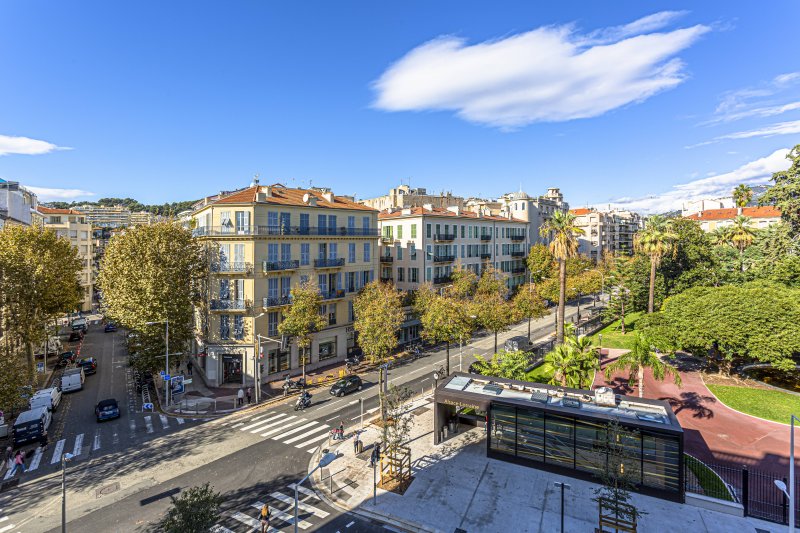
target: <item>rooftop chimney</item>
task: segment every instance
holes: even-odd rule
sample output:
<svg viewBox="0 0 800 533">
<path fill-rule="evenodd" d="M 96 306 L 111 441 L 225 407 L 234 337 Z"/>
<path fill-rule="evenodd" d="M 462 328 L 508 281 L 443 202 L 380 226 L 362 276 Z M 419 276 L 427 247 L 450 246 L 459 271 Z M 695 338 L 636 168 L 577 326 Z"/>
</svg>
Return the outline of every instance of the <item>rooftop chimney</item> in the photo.
<svg viewBox="0 0 800 533">
<path fill-rule="evenodd" d="M 327 191 L 322 193 L 323 198 L 328 202 L 333 203 L 334 201 L 334 195 L 331 191 Z"/>
<path fill-rule="evenodd" d="M 429 211 L 433 211 L 433 205 L 429 203 L 426 203 L 422 205 L 423 209 Z"/>
<path fill-rule="evenodd" d="M 452 212 L 456 215 L 460 215 L 460 207 L 458 206 L 448 206 L 447 209 L 448 211 Z"/>
</svg>

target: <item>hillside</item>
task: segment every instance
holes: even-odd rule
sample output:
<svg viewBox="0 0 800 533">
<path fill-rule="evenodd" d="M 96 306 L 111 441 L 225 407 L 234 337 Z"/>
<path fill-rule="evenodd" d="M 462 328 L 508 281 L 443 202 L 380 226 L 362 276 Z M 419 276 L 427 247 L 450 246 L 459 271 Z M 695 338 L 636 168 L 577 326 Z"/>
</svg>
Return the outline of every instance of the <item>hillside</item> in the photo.
<svg viewBox="0 0 800 533">
<path fill-rule="evenodd" d="M 197 200 L 184 201 L 168 203 L 161 205 L 154 205 L 142 204 L 136 200 L 131 198 L 102 198 L 94 202 L 47 202 L 43 204 L 53 208 L 69 209 L 82 205 L 107 206 L 113 206 L 120 205 L 128 208 L 133 212 L 145 211 L 158 215 L 174 215 L 182 211 L 189 209 Z"/>
</svg>

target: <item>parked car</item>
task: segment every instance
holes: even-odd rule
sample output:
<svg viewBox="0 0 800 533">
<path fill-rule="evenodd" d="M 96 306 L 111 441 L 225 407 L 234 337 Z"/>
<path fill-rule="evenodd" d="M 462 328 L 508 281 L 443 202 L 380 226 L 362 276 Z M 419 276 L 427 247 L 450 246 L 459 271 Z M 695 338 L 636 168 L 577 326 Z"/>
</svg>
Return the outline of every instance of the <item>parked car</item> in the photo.
<svg viewBox="0 0 800 533">
<path fill-rule="evenodd" d="M 76 318 L 71 323 L 71 327 L 72 331 L 82 331 L 84 334 L 88 329 L 88 321 L 84 318 Z"/>
<path fill-rule="evenodd" d="M 56 387 L 50 387 L 52 388 L 43 389 L 36 392 L 29 400 L 30 409 L 32 410 L 38 407 L 46 407 L 49 411 L 54 411 L 60 403 L 62 396 L 61 388 Z"/>
<path fill-rule="evenodd" d="M 113 322 L 110 322 L 105 325 L 104 330 L 105 333 L 111 332 L 115 332 L 117 331 L 117 327 L 116 326 Z"/>
<path fill-rule="evenodd" d="M 57 363 L 58 366 L 64 366 L 75 361 L 77 356 L 73 351 L 62 352 L 59 356 L 59 359 Z"/>
<path fill-rule="evenodd" d="M 61 388 L 62 392 L 69 392 L 82 389 L 85 379 L 85 375 L 83 367 L 78 367 L 76 368 L 68 369 L 63 372 L 61 379 Z"/>
<path fill-rule="evenodd" d="M 38 407 L 38 408 L 20 413 L 13 426 L 13 446 L 17 447 L 30 442 L 42 441 L 51 422 L 52 416 L 49 410 L 45 407 Z"/>
<path fill-rule="evenodd" d="M 75 342 L 80 341 L 82 340 L 84 335 L 83 331 L 79 330 L 75 331 L 73 331 L 70 333 L 68 341 L 71 342 Z"/>
<path fill-rule="evenodd" d="M 506 351 L 521 351 L 525 352 L 530 350 L 532 346 L 527 337 L 525 336 L 515 336 L 505 341 L 505 347 L 504 345 Z"/>
<path fill-rule="evenodd" d="M 95 411 L 97 422 L 100 422 L 120 417 L 120 412 L 117 401 L 113 398 L 103 400 L 98 403 L 95 409 Z"/>
<path fill-rule="evenodd" d="M 352 375 L 341 379 L 334 383 L 330 390 L 331 395 L 340 397 L 352 392 L 357 391 L 362 389 L 363 385 L 361 378 L 357 375 Z"/>
<path fill-rule="evenodd" d="M 92 357 L 81 358 L 77 363 L 77 366 L 83 368 L 86 375 L 92 374 L 96 374 L 97 364 L 97 360 Z"/>
</svg>

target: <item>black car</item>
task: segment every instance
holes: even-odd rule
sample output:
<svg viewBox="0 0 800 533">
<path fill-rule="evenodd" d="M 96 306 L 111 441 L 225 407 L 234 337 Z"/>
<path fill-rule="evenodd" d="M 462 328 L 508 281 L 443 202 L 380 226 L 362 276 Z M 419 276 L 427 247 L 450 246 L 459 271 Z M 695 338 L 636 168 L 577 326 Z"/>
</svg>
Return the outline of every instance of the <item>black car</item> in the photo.
<svg viewBox="0 0 800 533">
<path fill-rule="evenodd" d="M 340 397 L 352 392 L 357 391 L 362 389 L 363 385 L 361 378 L 357 375 L 352 375 L 341 379 L 334 383 L 330 390 L 331 395 Z"/>
<path fill-rule="evenodd" d="M 57 364 L 60 366 L 65 366 L 70 363 L 74 362 L 77 356 L 73 351 L 67 351 L 60 354 Z"/>
<path fill-rule="evenodd" d="M 76 342 L 82 340 L 84 335 L 82 331 L 78 330 L 79 331 L 72 331 L 69 336 L 69 342 Z"/>
<path fill-rule="evenodd" d="M 97 360 L 92 357 L 86 357 L 81 359 L 77 362 L 77 366 L 78 366 L 83 368 L 86 375 L 95 374 L 97 370 Z"/>
<path fill-rule="evenodd" d="M 117 330 L 115 323 L 111 322 L 110 322 L 105 325 L 104 330 L 105 333 L 112 332 L 116 332 Z"/>
<path fill-rule="evenodd" d="M 96 407 L 95 411 L 97 422 L 108 420 L 120 417 L 120 411 L 116 399 L 107 399 L 99 402 Z"/>
</svg>

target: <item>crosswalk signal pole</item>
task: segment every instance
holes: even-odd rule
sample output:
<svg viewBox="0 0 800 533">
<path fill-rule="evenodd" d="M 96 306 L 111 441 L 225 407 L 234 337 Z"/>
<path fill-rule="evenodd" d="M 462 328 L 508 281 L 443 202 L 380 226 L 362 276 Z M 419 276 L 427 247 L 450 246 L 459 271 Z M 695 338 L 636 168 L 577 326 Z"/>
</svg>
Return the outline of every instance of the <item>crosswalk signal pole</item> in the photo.
<svg viewBox="0 0 800 533">
<path fill-rule="evenodd" d="M 363 431 L 363 419 L 364 413 L 363 408 L 364 400 L 362 396 L 360 399 L 359 397 L 360 409 L 360 430 Z"/>
</svg>

